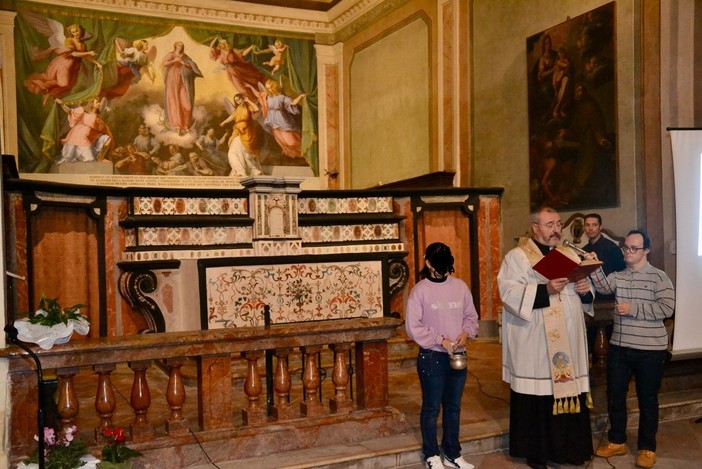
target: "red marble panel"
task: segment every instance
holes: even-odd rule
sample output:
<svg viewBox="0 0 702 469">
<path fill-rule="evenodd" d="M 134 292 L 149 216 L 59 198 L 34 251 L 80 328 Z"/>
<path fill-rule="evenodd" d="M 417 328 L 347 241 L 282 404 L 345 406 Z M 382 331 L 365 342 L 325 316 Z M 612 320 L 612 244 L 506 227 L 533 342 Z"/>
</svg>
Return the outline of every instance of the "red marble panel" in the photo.
<svg viewBox="0 0 702 469">
<path fill-rule="evenodd" d="M 327 179 L 328 189 L 339 189 L 339 179 L 338 174 L 340 166 L 339 144 L 340 138 L 339 113 L 339 68 L 337 64 L 326 64 L 324 67 L 324 77 L 326 89 L 326 143 L 327 165 L 329 173 L 336 173 L 336 176 L 329 175 Z"/>
<path fill-rule="evenodd" d="M 477 227 L 478 258 L 480 299 L 479 297 L 480 308 L 479 315 L 482 320 L 490 319 L 489 315 L 490 305 L 489 298 L 490 294 L 488 273 L 490 265 L 490 258 L 487 254 L 489 247 L 490 239 L 488 235 L 489 226 L 489 222 L 486 205 L 490 202 L 481 196 L 479 202 L 476 219 Z"/>
<path fill-rule="evenodd" d="M 108 201 L 104 222 L 105 238 L 105 266 L 115 266 L 120 260 L 117 253 L 121 253 L 123 249 L 123 245 L 119 246 L 120 236 L 123 238 L 122 231 L 118 224 L 118 216 L 120 204 L 126 206 L 126 202 L 116 203 L 113 201 Z M 117 280 L 117 269 L 109 268 L 105 268 L 105 276 L 106 312 L 106 318 L 108 335 L 117 335 L 117 313 L 115 309 L 118 294 L 116 290 Z"/>
<path fill-rule="evenodd" d="M 35 443 L 34 436 L 38 434 L 37 414 L 38 390 L 36 373 L 31 372 L 16 374 L 11 375 L 12 382 L 11 387 L 10 397 L 12 404 L 12 410 L 10 418 L 10 440 L 13 454 L 20 455 L 28 455 L 35 449 Z M 44 425 L 49 425 L 45 420 Z"/>
<path fill-rule="evenodd" d="M 380 342 L 365 342 L 356 344 L 357 391 L 357 404 L 359 409 L 364 409 L 379 408 L 388 405 L 388 349 L 386 341 Z"/>
<path fill-rule="evenodd" d="M 200 392 L 198 396 L 199 416 L 200 427 L 204 430 L 208 430 L 220 428 L 229 428 L 233 426 L 232 411 L 231 361 L 230 354 L 225 355 L 201 357 L 198 360 L 198 378 Z"/>
<path fill-rule="evenodd" d="M 501 218 L 501 200 L 496 197 L 490 201 L 489 214 L 489 221 L 490 237 L 491 241 L 490 246 L 491 269 L 489 276 L 491 284 L 492 300 L 492 313 L 490 319 L 497 319 L 498 315 L 502 308 L 497 281 L 497 276 L 500 266 L 502 258 L 502 248 L 503 238 Z"/>
<path fill-rule="evenodd" d="M 446 209 L 444 210 L 425 210 L 421 216 L 421 225 L 418 231 L 421 244 L 417 244 L 420 259 L 423 254 L 427 245 L 434 242 L 443 242 L 450 247 L 455 260 L 454 264 L 455 276 L 463 280 L 470 285 L 471 281 L 470 256 L 470 226 L 468 217 L 458 209 Z"/>
<path fill-rule="evenodd" d="M 12 279 L 15 288 L 17 309 L 16 313 L 20 311 L 27 311 L 29 308 L 28 287 L 27 242 L 27 222 L 23 205 L 21 194 L 10 194 L 6 193 L 8 206 L 8 214 L 6 220 L 7 224 L 15 230 L 8 234 L 7 245 L 11 247 L 14 240 L 15 256 L 6 256 L 7 269 L 24 278 L 25 279 Z"/>
</svg>

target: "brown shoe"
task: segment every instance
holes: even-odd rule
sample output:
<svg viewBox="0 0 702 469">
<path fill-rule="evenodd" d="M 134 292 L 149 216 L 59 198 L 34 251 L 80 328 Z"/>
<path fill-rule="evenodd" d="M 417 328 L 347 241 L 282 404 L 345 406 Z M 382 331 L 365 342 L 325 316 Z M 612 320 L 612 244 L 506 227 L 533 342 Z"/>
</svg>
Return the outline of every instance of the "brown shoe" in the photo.
<svg viewBox="0 0 702 469">
<path fill-rule="evenodd" d="M 644 468 L 651 468 L 655 465 L 656 459 L 655 452 L 648 450 L 639 450 L 638 453 L 635 464 L 637 467 Z"/>
<path fill-rule="evenodd" d="M 621 455 L 625 455 L 627 452 L 627 448 L 625 444 L 620 444 L 609 442 L 598 447 L 595 453 L 597 457 L 609 458 L 613 456 Z"/>
</svg>

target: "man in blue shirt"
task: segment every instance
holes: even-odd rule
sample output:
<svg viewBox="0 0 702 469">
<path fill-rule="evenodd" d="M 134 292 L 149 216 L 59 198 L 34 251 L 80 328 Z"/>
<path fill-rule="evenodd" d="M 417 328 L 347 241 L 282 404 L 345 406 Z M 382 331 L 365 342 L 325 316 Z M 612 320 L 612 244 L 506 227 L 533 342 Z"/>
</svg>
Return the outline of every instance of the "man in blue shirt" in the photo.
<svg viewBox="0 0 702 469">
<path fill-rule="evenodd" d="M 584 216 L 584 229 L 589 241 L 584 247 L 584 250 L 588 252 L 595 252 L 598 259 L 604 263 L 603 268 L 605 275 L 615 271 L 622 271 L 625 267 L 624 258 L 621 249 L 612 241 L 602 235 L 602 219 L 600 215 L 596 213 L 592 213 Z"/>
</svg>

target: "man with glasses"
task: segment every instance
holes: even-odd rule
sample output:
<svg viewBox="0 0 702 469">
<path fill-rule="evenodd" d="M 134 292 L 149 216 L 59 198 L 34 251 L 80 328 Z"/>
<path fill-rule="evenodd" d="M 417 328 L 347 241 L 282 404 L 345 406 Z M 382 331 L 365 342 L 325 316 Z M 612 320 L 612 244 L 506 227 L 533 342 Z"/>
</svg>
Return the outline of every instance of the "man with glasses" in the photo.
<svg viewBox="0 0 702 469">
<path fill-rule="evenodd" d="M 546 469 L 548 461 L 560 464 L 581 465 L 590 459 L 593 453 L 589 411 L 588 407 L 589 379 L 588 358 L 583 310 L 591 310 L 594 292 L 588 277 L 574 283 L 565 278 L 548 279 L 533 269 L 534 265 L 550 251 L 560 245 L 562 225 L 560 214 L 551 208 L 541 208 L 531 215 L 531 237 L 520 239 L 518 246 L 508 252 L 503 261 L 498 276 L 498 284 L 504 309 L 502 317 L 503 380 L 510 384 L 510 421 L 509 454 L 513 457 L 526 458 L 527 465 L 533 469 Z"/>
<path fill-rule="evenodd" d="M 625 267 L 622 251 L 618 245 L 609 239 L 602 235 L 602 217 L 597 213 L 591 213 L 584 216 L 584 230 L 589 242 L 582 248 L 588 252 L 594 252 L 599 260 L 603 262 L 603 268 L 605 275 L 615 271 L 623 270 Z M 590 351 L 594 350 L 597 333 L 597 328 L 591 327 L 587 330 L 588 336 L 588 346 Z M 598 294 L 596 297 L 596 303 L 608 303 L 614 301 L 614 295 L 608 295 Z M 612 330 L 612 324 L 608 321 L 604 328 L 604 330 L 607 341 L 611 338 Z"/>
<path fill-rule="evenodd" d="M 662 379 L 668 346 L 668 335 L 663 321 L 673 315 L 675 304 L 675 294 L 673 285 L 666 273 L 649 264 L 650 240 L 644 230 L 631 230 L 627 236 L 622 249 L 626 266 L 623 271 L 610 273 L 607 277 L 600 268 L 591 275 L 598 293 L 614 293 L 616 301 L 613 332 L 609 346 L 607 366 L 607 392 L 610 427 L 608 434 L 608 442 L 597 448 L 596 455 L 607 458 L 627 453 L 626 438 L 627 416 L 626 397 L 631 377 L 635 377 L 636 391 L 640 413 L 638 433 L 636 467 L 651 468 L 655 464 L 656 438 L 659 414 L 658 394 Z M 586 258 L 592 258 L 592 254 L 587 254 Z"/>
</svg>

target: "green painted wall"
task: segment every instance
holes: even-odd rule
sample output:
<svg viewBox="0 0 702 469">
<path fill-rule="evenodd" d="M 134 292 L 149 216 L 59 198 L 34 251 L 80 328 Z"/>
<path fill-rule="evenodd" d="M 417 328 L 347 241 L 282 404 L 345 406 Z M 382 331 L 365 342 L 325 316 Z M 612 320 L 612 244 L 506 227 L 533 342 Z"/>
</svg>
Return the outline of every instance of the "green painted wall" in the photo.
<svg viewBox="0 0 702 469">
<path fill-rule="evenodd" d="M 430 79 L 429 30 L 424 21 L 418 19 L 371 44 L 354 55 L 350 70 L 350 168 L 352 188 L 365 188 L 426 174 L 431 171 L 430 136 Z"/>
</svg>

